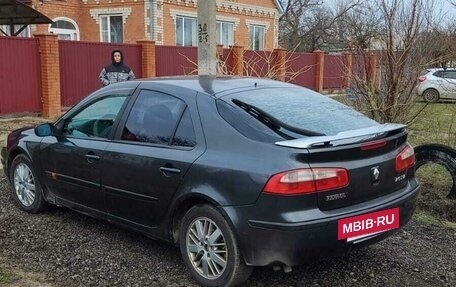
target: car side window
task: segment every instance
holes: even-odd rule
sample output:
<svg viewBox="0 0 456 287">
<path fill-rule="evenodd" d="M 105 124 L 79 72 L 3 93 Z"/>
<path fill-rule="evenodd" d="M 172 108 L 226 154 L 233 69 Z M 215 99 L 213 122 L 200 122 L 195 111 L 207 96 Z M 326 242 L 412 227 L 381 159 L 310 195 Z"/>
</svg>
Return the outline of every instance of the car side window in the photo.
<svg viewBox="0 0 456 287">
<path fill-rule="evenodd" d="M 187 105 L 181 100 L 172 96 L 154 91 L 142 90 L 132 108 L 122 133 L 121 139 L 123 140 L 165 145 L 170 145 L 179 120 Z"/>
<path fill-rule="evenodd" d="M 101 138 L 108 138 L 112 130 L 112 127 L 116 118 L 120 111 L 128 95 L 110 95 L 99 100 L 91 104 L 83 109 L 75 115 L 65 120 L 63 131 L 63 135 L 79 138 L 90 138 L 94 137 Z"/>
<path fill-rule="evenodd" d="M 443 72 L 443 73 L 442 77 L 448 79 L 456 79 L 456 71 L 447 71 Z"/>
<path fill-rule="evenodd" d="M 437 71 L 432 74 L 437 77 L 442 77 L 443 73 L 443 71 Z"/>
<path fill-rule="evenodd" d="M 196 144 L 196 140 L 193 123 L 191 117 L 190 112 L 188 108 L 186 108 L 182 117 L 179 124 L 172 142 L 172 145 L 175 146 L 194 147 Z"/>
</svg>

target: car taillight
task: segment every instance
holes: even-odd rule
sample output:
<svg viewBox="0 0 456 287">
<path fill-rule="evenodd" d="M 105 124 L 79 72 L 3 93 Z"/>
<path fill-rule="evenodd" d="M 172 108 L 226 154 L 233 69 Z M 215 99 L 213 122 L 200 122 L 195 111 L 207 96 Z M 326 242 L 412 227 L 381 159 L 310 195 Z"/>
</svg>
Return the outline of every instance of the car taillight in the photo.
<svg viewBox="0 0 456 287">
<path fill-rule="evenodd" d="M 407 144 L 404 149 L 402 149 L 400 153 L 396 156 L 396 164 L 395 166 L 396 172 L 400 172 L 407 169 L 411 167 L 415 164 L 415 156 L 413 147 L 409 144 Z"/>
<path fill-rule="evenodd" d="M 424 82 L 427 78 L 424 76 L 420 76 L 418 79 L 418 80 L 420 83 Z"/>
<path fill-rule="evenodd" d="M 288 171 L 274 175 L 269 179 L 264 188 L 263 191 L 267 193 L 281 195 L 298 195 L 330 190 L 344 187 L 349 184 L 349 179 L 347 170 L 340 168 L 310 168 L 306 169 L 301 169 Z"/>
</svg>

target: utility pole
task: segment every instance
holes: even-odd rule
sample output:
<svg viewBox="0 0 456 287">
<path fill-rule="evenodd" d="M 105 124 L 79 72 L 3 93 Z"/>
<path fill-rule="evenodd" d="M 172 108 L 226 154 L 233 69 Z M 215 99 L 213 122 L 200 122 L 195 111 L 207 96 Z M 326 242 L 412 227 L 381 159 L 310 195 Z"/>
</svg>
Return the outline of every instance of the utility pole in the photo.
<svg viewBox="0 0 456 287">
<path fill-rule="evenodd" d="M 198 75 L 203 75 L 216 76 L 217 69 L 216 48 L 216 0 L 198 0 L 197 10 L 198 16 Z"/>
</svg>

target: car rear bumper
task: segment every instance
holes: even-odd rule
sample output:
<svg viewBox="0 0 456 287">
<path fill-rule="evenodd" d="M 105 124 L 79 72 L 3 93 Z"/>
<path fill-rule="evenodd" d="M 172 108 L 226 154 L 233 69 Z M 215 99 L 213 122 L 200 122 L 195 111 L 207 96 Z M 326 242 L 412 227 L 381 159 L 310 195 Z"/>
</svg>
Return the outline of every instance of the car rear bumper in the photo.
<svg viewBox="0 0 456 287">
<path fill-rule="evenodd" d="M 257 215 L 275 212 L 269 208 L 265 209 L 258 205 L 239 207 L 224 207 L 225 211 L 231 219 L 236 230 L 242 252 L 247 265 L 257 266 L 278 265 L 287 265 L 291 266 L 298 265 L 315 258 L 340 254 L 355 248 L 368 245 L 379 241 L 393 234 L 396 230 L 387 231 L 372 237 L 361 240 L 357 243 L 338 240 L 338 219 L 399 207 L 400 221 L 400 227 L 404 226 L 412 218 L 419 189 L 418 183 L 414 180 L 401 190 L 385 196 L 347 208 L 323 212 L 319 211 L 294 212 L 282 214 L 282 218 L 288 220 L 279 222 L 260 221 L 253 219 Z M 300 215 L 312 214 L 318 216 L 311 220 L 301 219 Z"/>
</svg>

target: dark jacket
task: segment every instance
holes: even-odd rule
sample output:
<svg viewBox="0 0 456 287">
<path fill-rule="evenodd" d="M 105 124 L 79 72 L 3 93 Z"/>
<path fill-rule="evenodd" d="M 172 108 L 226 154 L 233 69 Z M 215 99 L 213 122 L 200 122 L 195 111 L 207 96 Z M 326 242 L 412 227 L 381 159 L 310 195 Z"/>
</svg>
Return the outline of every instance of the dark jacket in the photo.
<svg viewBox="0 0 456 287">
<path fill-rule="evenodd" d="M 123 63 L 123 53 L 119 50 L 114 50 L 111 55 L 112 63 L 103 68 L 99 76 L 101 83 L 105 86 L 113 83 L 136 79 L 135 76 L 131 68 Z M 121 60 L 118 64 L 114 60 L 114 52 L 119 52 L 121 56 Z"/>
</svg>

